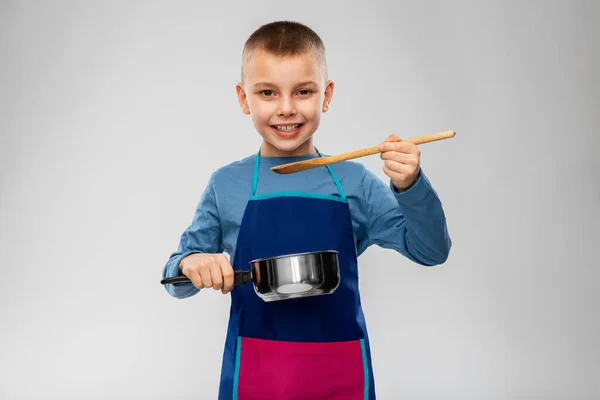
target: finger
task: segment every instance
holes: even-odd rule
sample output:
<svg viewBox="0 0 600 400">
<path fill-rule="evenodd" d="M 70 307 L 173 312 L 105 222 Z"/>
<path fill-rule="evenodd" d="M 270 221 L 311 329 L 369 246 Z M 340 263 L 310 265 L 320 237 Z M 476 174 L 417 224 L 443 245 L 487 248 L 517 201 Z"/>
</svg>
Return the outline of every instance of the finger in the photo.
<svg viewBox="0 0 600 400">
<path fill-rule="evenodd" d="M 212 281 L 210 269 L 210 260 L 206 260 L 202 262 L 200 270 L 200 275 L 202 279 L 203 283 L 206 288 L 212 287 Z"/>
<path fill-rule="evenodd" d="M 386 153 L 381 153 L 380 158 L 383 160 L 397 161 L 396 162 L 408 165 L 415 166 L 419 166 L 419 158 L 417 155 L 404 153 L 394 152 L 384 152 Z"/>
<path fill-rule="evenodd" d="M 392 151 L 404 153 L 415 154 L 420 155 L 420 150 L 416 144 L 404 141 L 398 142 L 386 142 L 382 143 L 379 147 L 382 152 Z"/>
<path fill-rule="evenodd" d="M 212 286 L 214 290 L 220 290 L 222 286 L 223 282 L 223 279 L 221 270 L 220 265 L 216 262 L 210 264 L 210 271 L 212 283 Z"/>
<path fill-rule="evenodd" d="M 401 141 L 401 138 L 398 136 L 394 134 L 390 134 L 386 140 L 384 141 L 387 142 L 397 142 Z"/>
<path fill-rule="evenodd" d="M 386 166 L 385 165 L 383 169 L 385 174 L 389 177 L 392 182 L 402 182 L 406 180 L 407 176 L 406 174 L 400 173 L 393 170 L 392 170 Z"/>
<path fill-rule="evenodd" d="M 234 272 L 232 267 L 229 261 L 223 256 L 223 259 L 220 265 L 223 278 L 223 293 L 228 293 L 233 289 L 234 283 Z"/>
<path fill-rule="evenodd" d="M 415 173 L 416 169 L 414 166 L 406 164 L 391 160 L 385 160 L 384 167 L 393 172 L 400 175 L 407 176 L 413 175 Z"/>
<path fill-rule="evenodd" d="M 188 271 L 188 275 L 186 275 L 197 289 L 202 289 L 204 288 L 204 284 L 198 271 L 193 270 L 189 272 Z"/>
</svg>

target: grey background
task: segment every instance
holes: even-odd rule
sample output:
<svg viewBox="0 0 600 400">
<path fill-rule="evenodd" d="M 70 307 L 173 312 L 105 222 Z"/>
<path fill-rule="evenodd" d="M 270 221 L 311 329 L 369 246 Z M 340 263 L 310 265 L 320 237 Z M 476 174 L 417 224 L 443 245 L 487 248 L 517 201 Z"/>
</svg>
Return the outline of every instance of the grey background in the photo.
<svg viewBox="0 0 600 400">
<path fill-rule="evenodd" d="M 2 1 L 0 9 L 0 399 L 215 399 L 230 298 L 209 290 L 183 302 L 169 297 L 159 282 L 162 268 L 190 219 L 211 171 L 255 151 L 261 143 L 248 118 L 240 112 L 235 95 L 242 43 L 258 25 L 278 19 L 293 19 L 311 25 L 327 43 L 330 75 L 337 85 L 331 108 L 315 138 L 320 149 L 333 154 L 373 146 L 393 132 L 405 138 L 451 129 L 458 133 L 453 140 L 422 145 L 422 165 L 442 199 L 454 245 L 449 261 L 440 268 L 420 268 L 391 251 L 371 247 L 361 258 L 361 289 L 372 340 L 377 391 L 380 399 L 591 399 L 600 397 L 599 263 L 595 254 L 600 220 L 599 133 L 599 7 L 597 2 L 332 2 L 148 2 Z M 385 180 L 380 159 L 371 157 L 360 160 Z"/>
</svg>

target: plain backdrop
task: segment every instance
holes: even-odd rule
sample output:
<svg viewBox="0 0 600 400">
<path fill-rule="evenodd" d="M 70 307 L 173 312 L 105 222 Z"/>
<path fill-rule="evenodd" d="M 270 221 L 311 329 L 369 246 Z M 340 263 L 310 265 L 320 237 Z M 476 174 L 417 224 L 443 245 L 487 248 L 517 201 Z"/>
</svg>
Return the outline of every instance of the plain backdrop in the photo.
<svg viewBox="0 0 600 400">
<path fill-rule="evenodd" d="M 458 132 L 452 140 L 421 145 L 423 167 L 442 200 L 454 246 L 447 262 L 438 268 L 421 268 L 394 252 L 373 247 L 359 258 L 362 296 L 372 343 L 377 391 L 380 399 L 597 399 L 600 395 L 600 262 L 596 255 L 600 217 L 600 105 L 599 64 L 600 7 L 593 1 L 417 2 L 401 1 L 335 2 L 70 1 L 1 1 L 0 10 L 0 399 L 216 399 L 230 298 L 209 290 L 186 300 L 172 299 L 159 283 L 163 267 L 189 222 L 212 170 L 257 151 L 261 139 L 238 107 L 235 91 L 243 42 L 259 25 L 279 19 L 299 20 L 316 30 L 327 45 L 330 76 L 337 86 L 331 107 L 314 139 L 320 151 L 335 154 L 376 145 L 392 132 L 406 138 L 447 130 Z M 379 157 L 358 160 L 386 180 Z"/>
</svg>

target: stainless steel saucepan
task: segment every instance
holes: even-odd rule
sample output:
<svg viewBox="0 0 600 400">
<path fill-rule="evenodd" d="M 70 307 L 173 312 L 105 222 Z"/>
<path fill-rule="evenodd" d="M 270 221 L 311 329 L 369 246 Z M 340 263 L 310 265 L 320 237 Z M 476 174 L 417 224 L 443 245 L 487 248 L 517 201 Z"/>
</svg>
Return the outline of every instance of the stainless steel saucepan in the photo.
<svg viewBox="0 0 600 400">
<path fill-rule="evenodd" d="M 338 256 L 338 251 L 332 250 L 325 251 L 301 253 L 254 260 L 250 262 L 250 270 L 240 270 L 234 271 L 234 281 L 237 286 L 252 282 L 254 286 L 255 293 L 266 302 L 330 294 L 336 290 L 340 282 L 340 274 Z M 185 282 L 191 282 L 187 276 L 178 276 L 161 280 L 162 285 Z"/>
</svg>

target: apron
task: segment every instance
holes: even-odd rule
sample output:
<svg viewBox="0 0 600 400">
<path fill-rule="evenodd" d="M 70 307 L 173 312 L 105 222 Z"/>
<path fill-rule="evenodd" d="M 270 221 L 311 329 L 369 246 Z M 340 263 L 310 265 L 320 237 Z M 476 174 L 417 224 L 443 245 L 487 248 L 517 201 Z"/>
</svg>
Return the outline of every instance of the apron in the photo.
<svg viewBox="0 0 600 400">
<path fill-rule="evenodd" d="M 339 195 L 324 195 L 311 193 L 283 192 L 257 196 L 260 150 L 255 161 L 251 194 L 242 219 L 233 263 L 234 270 L 250 270 L 250 261 L 260 258 L 307 252 L 334 250 L 339 251 L 340 283 L 334 294 L 266 302 L 256 295 L 252 283 L 235 286 L 231 293 L 231 307 L 222 365 L 219 398 L 223 400 L 352 400 L 375 399 L 375 395 L 369 343 L 365 321 L 358 291 L 358 264 L 349 205 L 340 183 L 330 167 L 326 166 Z"/>
</svg>

